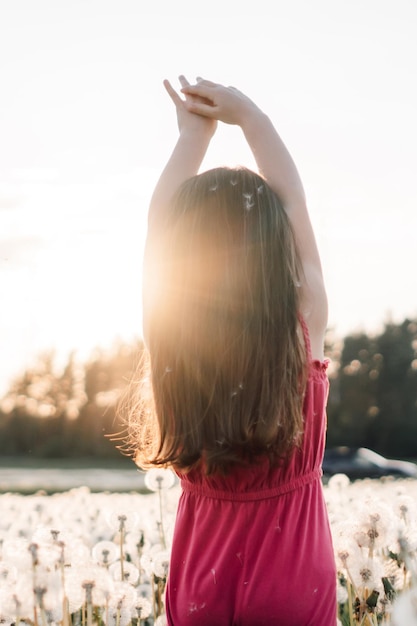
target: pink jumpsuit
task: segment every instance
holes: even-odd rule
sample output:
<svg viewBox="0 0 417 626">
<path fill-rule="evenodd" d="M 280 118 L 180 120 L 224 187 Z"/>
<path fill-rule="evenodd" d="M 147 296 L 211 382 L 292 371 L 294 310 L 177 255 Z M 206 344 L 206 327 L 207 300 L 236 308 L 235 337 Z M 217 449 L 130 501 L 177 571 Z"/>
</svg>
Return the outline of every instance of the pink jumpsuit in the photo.
<svg viewBox="0 0 417 626">
<path fill-rule="evenodd" d="M 270 468 L 268 460 L 261 464 L 236 469 L 230 475 L 205 477 L 199 471 L 180 476 L 183 491 L 178 508 L 166 596 L 167 619 L 169 626 L 336 626 L 336 572 L 329 523 L 321 485 L 321 465 L 325 442 L 326 419 L 325 410 L 328 392 L 327 362 L 312 361 L 307 327 L 302 322 L 309 358 L 309 374 L 304 405 L 305 431 L 302 449 L 295 451 L 286 468 Z"/>
</svg>

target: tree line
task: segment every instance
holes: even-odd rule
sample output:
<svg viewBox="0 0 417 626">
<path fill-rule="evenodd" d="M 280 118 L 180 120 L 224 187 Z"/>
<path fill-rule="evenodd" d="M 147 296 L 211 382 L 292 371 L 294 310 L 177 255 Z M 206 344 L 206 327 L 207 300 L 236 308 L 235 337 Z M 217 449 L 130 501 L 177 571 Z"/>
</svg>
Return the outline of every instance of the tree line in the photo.
<svg viewBox="0 0 417 626">
<path fill-rule="evenodd" d="M 117 405 L 129 382 L 139 374 L 138 365 L 144 347 L 141 340 L 130 343 L 121 343 L 108 351 L 96 350 L 86 362 L 79 363 L 74 354 L 69 355 L 66 365 L 58 371 L 55 365 L 53 352 L 40 356 L 36 365 L 28 369 L 14 381 L 0 403 L 0 454 L 49 458 L 77 457 L 120 458 L 121 454 L 114 440 L 124 427 L 117 415 Z M 344 445 L 369 447 L 387 456 L 417 458 L 417 320 L 405 319 L 401 324 L 387 323 L 380 334 L 370 335 L 364 333 L 347 335 L 343 340 L 334 339 L 328 334 L 326 352 L 331 361 L 329 369 L 330 389 L 328 404 L 328 446 Z"/>
</svg>

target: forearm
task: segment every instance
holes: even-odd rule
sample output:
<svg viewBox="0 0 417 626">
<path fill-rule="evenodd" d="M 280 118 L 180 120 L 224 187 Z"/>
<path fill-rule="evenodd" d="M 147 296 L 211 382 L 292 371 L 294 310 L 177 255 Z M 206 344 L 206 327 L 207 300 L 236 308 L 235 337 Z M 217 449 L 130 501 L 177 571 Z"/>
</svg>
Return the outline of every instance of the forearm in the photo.
<svg viewBox="0 0 417 626">
<path fill-rule="evenodd" d="M 211 137 L 207 134 L 191 132 L 182 132 L 179 137 L 175 147 L 156 185 L 150 202 L 148 219 L 150 224 L 161 221 L 171 201 L 173 196 L 182 183 L 189 178 L 197 174 L 206 153 Z"/>
<path fill-rule="evenodd" d="M 245 118 L 242 126 L 242 130 L 255 158 L 259 171 L 281 200 L 287 212 L 304 205 L 306 201 L 303 186 L 296 166 L 291 156 L 268 116 L 257 109 Z"/>
<path fill-rule="evenodd" d="M 320 257 L 307 207 L 304 189 L 296 166 L 291 156 L 269 118 L 258 109 L 245 116 L 241 127 L 248 143 L 253 153 L 260 172 L 280 199 L 292 225 L 297 246 L 303 268 L 304 278 L 301 291 L 302 296 L 308 303 L 309 308 L 313 308 L 313 302 L 319 304 L 318 324 L 322 326 L 327 318 L 327 302 L 323 280 Z"/>
</svg>

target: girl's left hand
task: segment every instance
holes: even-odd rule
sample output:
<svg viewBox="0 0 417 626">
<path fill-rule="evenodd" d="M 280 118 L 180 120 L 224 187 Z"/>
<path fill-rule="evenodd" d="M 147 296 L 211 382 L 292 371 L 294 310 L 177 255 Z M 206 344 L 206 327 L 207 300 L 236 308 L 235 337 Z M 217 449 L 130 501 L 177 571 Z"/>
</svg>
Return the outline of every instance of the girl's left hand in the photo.
<svg viewBox="0 0 417 626">
<path fill-rule="evenodd" d="M 172 86 L 168 80 L 164 80 L 164 85 L 168 93 L 176 108 L 178 126 L 180 134 L 185 133 L 190 133 L 197 134 L 201 133 L 211 138 L 215 133 L 217 126 L 217 120 L 191 112 L 186 106 L 186 101 L 196 102 L 202 104 L 211 104 L 211 102 L 205 98 L 193 95 L 186 95 L 186 100 L 183 100 Z M 182 88 L 186 88 L 190 85 L 185 76 L 181 75 L 179 79 Z"/>
</svg>

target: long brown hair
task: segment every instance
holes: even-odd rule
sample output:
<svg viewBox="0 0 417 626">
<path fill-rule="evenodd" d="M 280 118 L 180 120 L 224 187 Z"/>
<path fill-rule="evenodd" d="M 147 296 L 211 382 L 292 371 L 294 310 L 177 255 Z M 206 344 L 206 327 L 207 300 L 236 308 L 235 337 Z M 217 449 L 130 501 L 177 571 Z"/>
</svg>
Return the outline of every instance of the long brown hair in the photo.
<svg viewBox="0 0 417 626">
<path fill-rule="evenodd" d="M 130 424 L 130 435 L 138 464 L 144 467 L 151 465 L 169 465 L 184 472 L 200 463 L 207 473 L 228 471 L 235 464 L 255 461 L 258 456 L 266 454 L 272 459 L 285 458 L 299 441 L 303 428 L 302 404 L 306 375 L 306 358 L 303 338 L 299 331 L 299 291 L 300 269 L 291 225 L 279 199 L 262 177 L 245 168 L 216 168 L 187 180 L 177 192 L 163 224 L 159 224 L 155 236 L 150 229 L 145 257 L 144 318 L 145 337 L 148 350 L 151 388 L 144 401 L 142 383 L 140 407 L 134 407 Z"/>
</svg>

